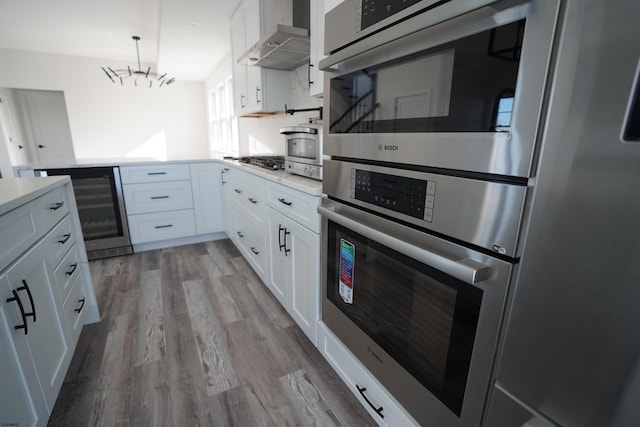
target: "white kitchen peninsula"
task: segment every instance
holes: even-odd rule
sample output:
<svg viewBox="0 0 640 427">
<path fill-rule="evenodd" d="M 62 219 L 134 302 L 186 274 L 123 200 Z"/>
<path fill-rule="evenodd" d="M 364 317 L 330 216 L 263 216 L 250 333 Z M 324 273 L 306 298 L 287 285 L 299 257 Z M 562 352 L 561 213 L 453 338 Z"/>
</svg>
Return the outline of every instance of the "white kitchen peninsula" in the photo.
<svg viewBox="0 0 640 427">
<path fill-rule="evenodd" d="M 80 228 L 74 194 L 68 177 L 0 179 L 0 313 L 0 357 L 4 362 L 0 370 L 0 415 L 11 414 L 11 419 L 0 419 L 3 425 L 46 425 L 72 357 L 83 325 L 99 321 L 99 315 Z"/>
</svg>

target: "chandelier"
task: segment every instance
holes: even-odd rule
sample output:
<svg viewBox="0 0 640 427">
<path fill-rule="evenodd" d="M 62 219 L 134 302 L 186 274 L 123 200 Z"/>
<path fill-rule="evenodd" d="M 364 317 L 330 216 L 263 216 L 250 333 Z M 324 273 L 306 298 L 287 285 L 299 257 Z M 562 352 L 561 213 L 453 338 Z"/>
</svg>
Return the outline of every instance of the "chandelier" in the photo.
<svg viewBox="0 0 640 427">
<path fill-rule="evenodd" d="M 133 71 L 128 65 L 126 69 L 120 69 L 114 70 L 110 67 L 101 67 L 112 82 L 117 83 L 118 79 L 122 86 L 126 79 L 133 78 L 134 84 L 136 87 L 138 84 L 138 80 L 143 78 L 142 83 L 148 83 L 150 88 L 153 86 L 154 81 L 158 84 L 158 88 L 164 85 L 168 85 L 174 82 L 175 78 L 171 78 L 167 79 L 167 73 L 160 75 L 157 73 L 151 71 L 150 65 L 145 72 L 141 68 L 138 44 L 140 37 L 138 36 L 132 36 L 132 38 L 135 42 L 137 55 L 138 69 Z"/>
</svg>

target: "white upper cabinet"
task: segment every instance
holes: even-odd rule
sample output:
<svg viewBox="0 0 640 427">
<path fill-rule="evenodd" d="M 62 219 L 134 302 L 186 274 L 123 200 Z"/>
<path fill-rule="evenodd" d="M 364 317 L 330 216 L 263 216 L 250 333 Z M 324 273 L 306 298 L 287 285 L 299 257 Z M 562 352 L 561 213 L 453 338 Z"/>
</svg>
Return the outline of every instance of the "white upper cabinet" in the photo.
<svg viewBox="0 0 640 427">
<path fill-rule="evenodd" d="M 268 31 L 267 19 L 271 22 L 274 18 L 274 12 L 275 4 L 274 0 L 246 0 L 238 8 L 231 18 L 232 69 L 233 73 L 234 111 L 236 116 L 248 116 L 284 110 L 284 105 L 289 102 L 290 85 L 289 80 L 289 72 L 280 70 L 268 69 L 238 64 L 238 59 Z M 266 18 L 264 12 L 269 13 Z"/>
<path fill-rule="evenodd" d="M 324 44 L 324 24 L 325 4 L 326 0 L 311 1 L 310 10 L 310 50 L 309 73 L 309 87 L 311 96 L 323 96 L 323 74 L 319 69 L 319 63 L 325 56 L 323 52 Z"/>
</svg>

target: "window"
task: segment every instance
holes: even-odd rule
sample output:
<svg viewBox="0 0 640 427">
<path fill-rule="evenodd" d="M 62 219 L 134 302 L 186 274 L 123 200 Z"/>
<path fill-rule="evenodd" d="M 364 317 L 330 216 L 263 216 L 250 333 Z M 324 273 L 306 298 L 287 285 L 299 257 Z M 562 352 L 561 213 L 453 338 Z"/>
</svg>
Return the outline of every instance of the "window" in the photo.
<svg viewBox="0 0 640 427">
<path fill-rule="evenodd" d="M 210 150 L 213 154 L 217 154 L 223 156 L 239 156 L 239 145 L 237 127 L 237 119 L 233 116 L 232 95 L 232 79 L 229 75 L 225 80 L 218 84 L 216 88 L 209 93 L 209 100 Z"/>
</svg>

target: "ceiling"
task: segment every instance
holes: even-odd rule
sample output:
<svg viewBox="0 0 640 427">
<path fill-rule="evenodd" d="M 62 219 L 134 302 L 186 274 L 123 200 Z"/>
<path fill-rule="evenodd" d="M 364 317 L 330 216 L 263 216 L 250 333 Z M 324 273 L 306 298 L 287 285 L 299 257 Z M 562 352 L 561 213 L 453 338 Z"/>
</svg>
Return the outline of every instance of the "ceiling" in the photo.
<svg viewBox="0 0 640 427">
<path fill-rule="evenodd" d="M 169 74 L 179 80 L 204 81 L 211 72 L 230 52 L 230 41 L 229 17 L 241 0 L 10 0 L 0 0 L 0 48 L 4 48 L 123 61 L 137 68 L 135 44 L 131 37 L 135 35 L 141 37 L 139 45 L 141 63 L 156 64 L 151 70 Z"/>
</svg>

